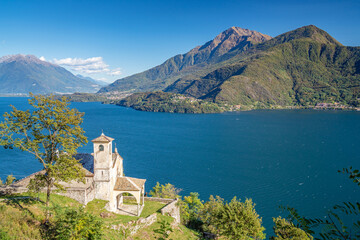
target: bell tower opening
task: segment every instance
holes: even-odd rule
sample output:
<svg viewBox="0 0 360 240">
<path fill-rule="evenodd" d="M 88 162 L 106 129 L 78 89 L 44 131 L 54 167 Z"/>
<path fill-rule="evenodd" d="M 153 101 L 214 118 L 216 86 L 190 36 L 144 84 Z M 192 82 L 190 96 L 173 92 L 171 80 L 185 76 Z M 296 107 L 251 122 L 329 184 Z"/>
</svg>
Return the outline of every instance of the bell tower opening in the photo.
<svg viewBox="0 0 360 240">
<path fill-rule="evenodd" d="M 99 151 L 104 151 L 104 146 L 103 145 L 99 145 Z"/>
</svg>

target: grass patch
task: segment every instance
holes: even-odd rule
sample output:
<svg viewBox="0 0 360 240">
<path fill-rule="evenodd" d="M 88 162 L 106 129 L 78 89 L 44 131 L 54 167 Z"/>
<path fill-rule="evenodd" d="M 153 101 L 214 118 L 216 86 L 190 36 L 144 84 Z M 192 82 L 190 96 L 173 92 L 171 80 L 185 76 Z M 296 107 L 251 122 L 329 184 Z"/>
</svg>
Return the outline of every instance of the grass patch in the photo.
<svg viewBox="0 0 360 240">
<path fill-rule="evenodd" d="M 1 197 L 9 199 L 0 201 L 0 239 L 41 239 L 40 228 L 41 224 L 44 220 L 45 199 L 46 195 L 42 193 L 36 196 L 23 193 L 25 194 L 17 194 Z M 161 215 L 160 210 L 166 204 L 158 202 L 145 201 L 145 205 L 140 217 L 120 215 L 108 212 L 105 208 L 107 201 L 94 199 L 85 206 L 86 211 L 100 218 L 100 213 L 110 213 L 109 217 L 103 218 L 104 226 L 104 239 L 124 239 L 123 232 L 110 229 L 112 225 L 124 224 L 130 221 L 138 220 L 141 217 L 146 217 L 156 212 L 158 221 L 146 228 L 140 229 L 138 233 L 131 237 L 131 239 L 157 239 L 161 236 L 153 232 L 160 227 L 160 221 L 166 221 L 171 223 L 175 220 L 168 216 Z M 73 207 L 78 207 L 82 205 L 69 197 L 53 194 L 51 197 L 50 206 Z M 174 228 L 173 232 L 170 237 L 172 239 L 199 239 L 198 234 L 182 225 Z M 125 203 L 133 203 L 131 201 Z"/>
<path fill-rule="evenodd" d="M 127 222 L 139 219 L 141 217 L 146 217 L 156 212 L 160 212 L 160 209 L 165 206 L 165 204 L 158 202 L 149 201 L 145 201 L 145 205 L 140 217 L 132 216 L 128 216 L 115 214 L 108 211 L 105 208 L 107 201 L 95 199 L 87 204 L 85 210 L 99 217 L 101 213 L 109 213 L 112 215 L 108 218 L 104 218 L 104 223 L 109 224 L 116 225 L 122 223 L 127 223 Z M 128 203 L 129 201 L 123 202 L 127 204 L 132 203 L 131 199 Z"/>
</svg>

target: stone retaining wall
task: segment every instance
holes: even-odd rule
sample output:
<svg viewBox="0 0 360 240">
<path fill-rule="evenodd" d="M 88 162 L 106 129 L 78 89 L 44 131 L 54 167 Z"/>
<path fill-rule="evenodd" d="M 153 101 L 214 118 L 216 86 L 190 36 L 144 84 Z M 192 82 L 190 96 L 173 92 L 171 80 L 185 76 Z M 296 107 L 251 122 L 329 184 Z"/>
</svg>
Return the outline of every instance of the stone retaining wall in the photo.
<svg viewBox="0 0 360 240">
<path fill-rule="evenodd" d="M 162 216 L 167 214 L 175 219 L 174 220 L 175 225 L 181 224 L 180 223 L 181 219 L 180 218 L 180 209 L 178 205 L 178 199 L 176 199 L 174 200 L 161 209 Z"/>
<path fill-rule="evenodd" d="M 144 200 L 147 201 L 151 201 L 160 202 L 166 204 L 168 204 L 174 201 L 175 199 L 162 198 L 152 197 L 144 197 Z M 136 200 L 134 196 L 124 196 L 124 199 L 133 200 L 137 201 Z"/>
<path fill-rule="evenodd" d="M 157 217 L 156 213 L 155 213 L 145 218 L 142 218 L 142 217 L 135 221 L 131 221 L 127 223 L 123 224 L 113 225 L 110 227 L 111 229 L 116 230 L 121 232 L 125 232 L 127 231 L 130 235 L 134 235 L 137 232 L 142 228 L 149 226 L 157 221 Z"/>
<path fill-rule="evenodd" d="M 6 195 L 18 193 L 23 193 L 28 191 L 28 189 L 27 188 L 19 187 L 4 186 L 0 186 L 0 195 Z"/>
</svg>

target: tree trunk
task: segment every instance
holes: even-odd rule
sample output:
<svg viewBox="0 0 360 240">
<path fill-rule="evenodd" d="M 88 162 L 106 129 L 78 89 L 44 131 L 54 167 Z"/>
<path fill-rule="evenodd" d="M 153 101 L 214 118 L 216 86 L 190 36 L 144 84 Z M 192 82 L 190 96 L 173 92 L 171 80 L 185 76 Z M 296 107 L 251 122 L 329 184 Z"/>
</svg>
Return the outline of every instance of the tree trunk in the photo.
<svg viewBox="0 0 360 240">
<path fill-rule="evenodd" d="M 51 189 L 51 180 L 49 181 L 47 181 L 47 188 L 46 203 L 45 218 L 45 222 L 48 223 L 50 215 L 49 206 L 50 197 Z"/>
</svg>

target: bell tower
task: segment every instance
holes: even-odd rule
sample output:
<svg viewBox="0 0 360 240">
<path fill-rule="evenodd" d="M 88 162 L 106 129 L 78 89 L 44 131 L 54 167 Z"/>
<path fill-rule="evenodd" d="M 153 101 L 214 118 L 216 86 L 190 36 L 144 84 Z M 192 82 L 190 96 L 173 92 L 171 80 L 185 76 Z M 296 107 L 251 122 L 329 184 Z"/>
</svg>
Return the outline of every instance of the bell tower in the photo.
<svg viewBox="0 0 360 240">
<path fill-rule="evenodd" d="M 94 154 L 93 152 L 94 160 L 94 180 L 95 184 L 96 194 L 95 198 L 99 199 L 108 200 L 110 195 L 111 187 L 112 159 L 112 142 L 114 139 L 106 136 L 102 133 L 97 139 L 92 140 L 94 148 Z"/>
</svg>

